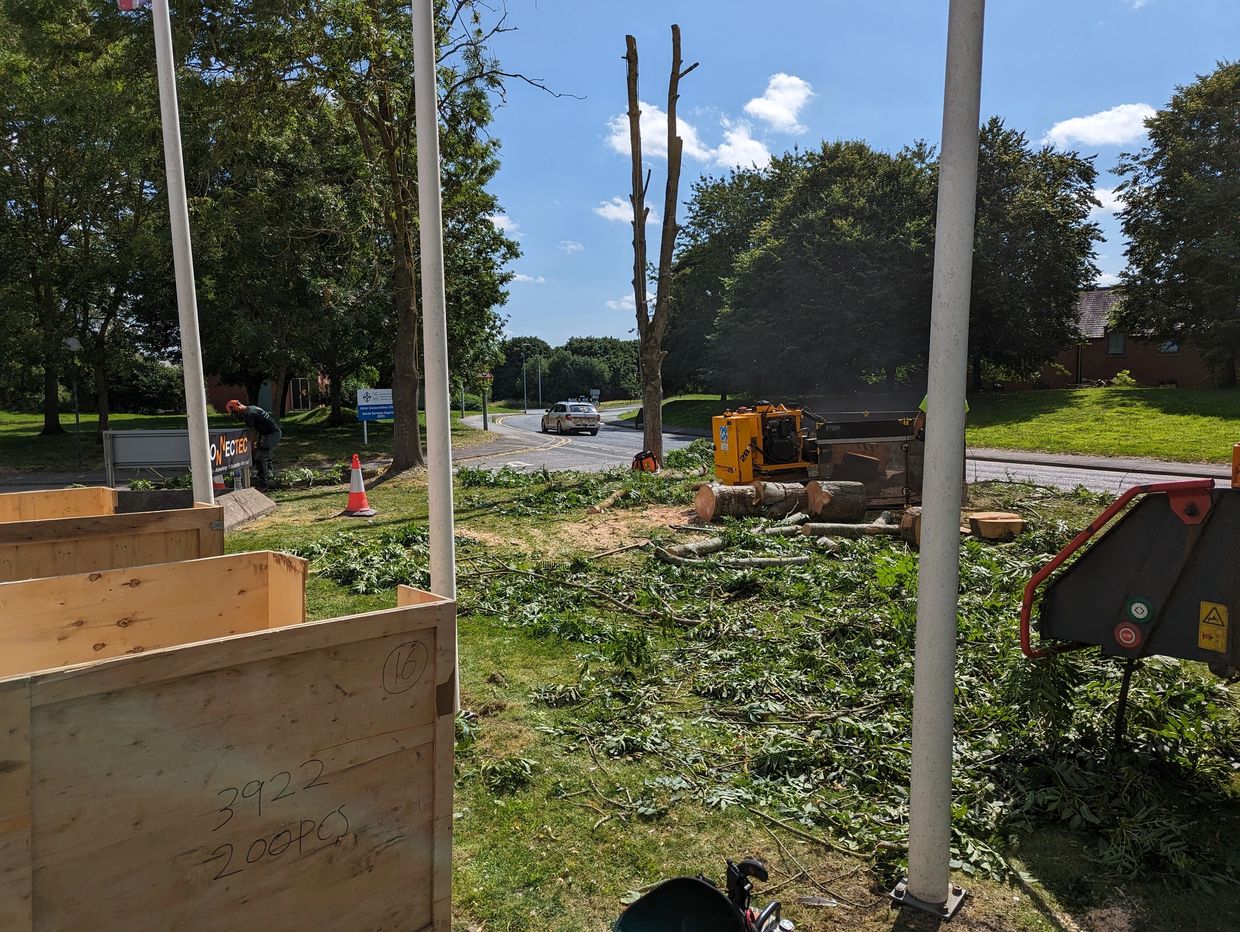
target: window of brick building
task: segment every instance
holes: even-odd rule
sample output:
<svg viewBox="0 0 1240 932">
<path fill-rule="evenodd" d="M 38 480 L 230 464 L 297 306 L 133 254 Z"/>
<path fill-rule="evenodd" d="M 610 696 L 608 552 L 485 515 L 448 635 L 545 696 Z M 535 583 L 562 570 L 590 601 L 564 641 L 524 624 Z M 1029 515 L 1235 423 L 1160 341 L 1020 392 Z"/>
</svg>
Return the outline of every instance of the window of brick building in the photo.
<svg viewBox="0 0 1240 932">
<path fill-rule="evenodd" d="M 1126 335 L 1121 332 L 1112 332 L 1108 334 L 1107 351 L 1108 355 L 1119 356 L 1125 355 L 1126 351 Z"/>
<path fill-rule="evenodd" d="M 1178 342 L 1174 340 L 1168 340 L 1161 344 L 1159 348 L 1159 353 L 1170 355 L 1179 353 L 1180 349 Z"/>
</svg>

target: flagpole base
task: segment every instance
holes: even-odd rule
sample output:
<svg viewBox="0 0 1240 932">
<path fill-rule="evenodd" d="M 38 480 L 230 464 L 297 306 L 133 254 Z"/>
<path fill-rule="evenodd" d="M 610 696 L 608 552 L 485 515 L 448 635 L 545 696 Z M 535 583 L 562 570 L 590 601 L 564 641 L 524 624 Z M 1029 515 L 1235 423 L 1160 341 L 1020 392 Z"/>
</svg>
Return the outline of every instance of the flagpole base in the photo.
<svg viewBox="0 0 1240 932">
<path fill-rule="evenodd" d="M 959 909 L 968 893 L 965 889 L 954 884 L 950 885 L 947 899 L 939 904 L 919 900 L 907 892 L 907 878 L 898 883 L 889 895 L 894 906 L 914 909 L 934 916 L 944 921 L 950 921 Z"/>
</svg>

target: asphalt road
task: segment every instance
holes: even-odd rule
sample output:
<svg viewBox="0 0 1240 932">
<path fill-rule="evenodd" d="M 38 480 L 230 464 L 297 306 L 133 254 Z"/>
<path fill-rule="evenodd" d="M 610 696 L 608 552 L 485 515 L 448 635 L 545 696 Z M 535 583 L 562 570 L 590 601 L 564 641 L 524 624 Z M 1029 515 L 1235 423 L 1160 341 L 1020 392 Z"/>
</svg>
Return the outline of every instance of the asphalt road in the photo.
<svg viewBox="0 0 1240 932">
<path fill-rule="evenodd" d="M 494 468 L 510 465 L 518 469 L 581 470 L 601 470 L 620 465 L 629 465 L 632 459 L 642 448 L 642 434 L 635 429 L 602 424 L 597 437 L 586 434 L 541 434 L 540 429 L 541 414 L 505 415 L 491 419 L 491 428 L 504 443 L 502 448 L 473 457 L 461 464 Z M 664 437 L 664 452 L 687 446 L 695 437 L 667 433 Z M 471 418 L 466 421 L 473 426 L 481 426 L 480 418 Z M 616 412 L 608 411 L 607 416 L 615 416 Z"/>
<path fill-rule="evenodd" d="M 540 414 L 499 416 L 491 421 L 498 442 L 495 450 L 472 458 L 465 449 L 462 459 L 473 465 L 497 468 L 507 465 L 520 469 L 579 470 L 598 470 L 628 464 L 641 447 L 641 433 L 631 428 L 602 425 L 598 436 L 540 434 Z M 1108 461 L 1101 458 L 1072 458 L 1070 463 L 1000 461 L 972 455 L 966 459 L 966 480 L 971 483 L 990 480 L 1026 482 L 1069 489 L 1082 486 L 1093 491 L 1117 494 L 1134 485 L 1191 478 L 1201 473 L 1194 471 L 1179 472 L 1172 463 L 1163 471 L 1144 465 L 1132 467 L 1131 461 Z M 665 451 L 682 447 L 694 440 L 694 436 L 666 433 Z M 1216 485 L 1228 486 L 1226 479 L 1216 477 Z M 604 416 L 616 417 L 614 409 Z M 1031 453 L 1033 459 L 1048 459 Z M 1116 469 L 1117 462 L 1125 464 Z"/>
</svg>

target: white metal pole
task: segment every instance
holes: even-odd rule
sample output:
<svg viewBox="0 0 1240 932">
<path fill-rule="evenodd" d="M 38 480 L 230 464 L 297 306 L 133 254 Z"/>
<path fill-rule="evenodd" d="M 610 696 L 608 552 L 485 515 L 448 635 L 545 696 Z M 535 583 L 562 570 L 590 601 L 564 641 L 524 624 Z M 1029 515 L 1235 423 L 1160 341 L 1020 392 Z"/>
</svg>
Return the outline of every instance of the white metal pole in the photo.
<svg viewBox="0 0 1240 932">
<path fill-rule="evenodd" d="M 414 0 L 412 8 L 417 161 L 421 263 L 421 287 L 427 432 L 431 588 L 437 594 L 455 599 L 454 528 L 450 425 L 449 420 L 450 390 L 449 386 L 438 127 L 437 60 L 433 0 Z"/>
<path fill-rule="evenodd" d="M 197 502 L 214 503 L 213 486 L 209 455 L 206 403 L 188 211 L 179 121 L 174 59 L 168 0 L 152 0 L 152 14 L 174 261 L 192 478 L 194 497 Z"/>
<path fill-rule="evenodd" d="M 958 904 L 961 891 L 951 889 L 949 873 L 954 671 L 959 579 L 959 524 L 963 462 L 968 331 L 975 214 L 981 72 L 985 0 L 950 0 L 933 283 L 920 562 L 918 592 L 912 734 L 908 897 L 917 905 L 949 916 Z"/>
</svg>

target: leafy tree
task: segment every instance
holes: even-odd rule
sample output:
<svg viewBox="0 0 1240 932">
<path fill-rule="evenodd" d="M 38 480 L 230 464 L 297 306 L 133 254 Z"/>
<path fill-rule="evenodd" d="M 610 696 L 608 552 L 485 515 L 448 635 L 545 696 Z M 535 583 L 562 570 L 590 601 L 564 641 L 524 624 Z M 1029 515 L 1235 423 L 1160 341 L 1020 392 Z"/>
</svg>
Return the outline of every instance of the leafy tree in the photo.
<svg viewBox="0 0 1240 932">
<path fill-rule="evenodd" d="M 134 79 L 131 58 L 135 50 L 114 7 L 98 8 L 85 2 L 23 4 L 7 0 L 0 13 L 0 253 L 5 325 L 29 334 L 19 349 L 41 367 L 45 434 L 59 433 L 59 377 L 67 359 L 65 340 L 80 334 L 103 387 L 100 404 L 106 414 L 106 379 L 103 374 L 111 326 L 129 302 L 132 267 L 124 248 L 144 224 L 152 193 L 142 173 L 152 151 L 143 126 L 143 111 L 133 96 L 155 88 Z"/>
<path fill-rule="evenodd" d="M 375 179 L 388 250 L 393 358 L 392 384 L 396 414 L 392 472 L 401 471 L 423 463 L 417 414 L 420 373 L 420 307 L 417 297 L 418 256 L 416 145 L 413 128 L 412 39 L 407 4 L 353 0 L 303 6 L 293 16 L 281 0 L 251 0 L 239 3 L 210 0 L 195 32 L 195 57 L 209 71 L 259 82 L 280 82 L 301 90 L 305 106 L 324 98 L 344 109 Z M 491 94 L 501 92 L 506 76 L 488 49 L 488 41 L 507 28 L 502 13 L 496 20 L 478 0 L 436 4 L 441 89 L 440 120 L 446 274 L 452 365 L 465 369 L 492 351 L 501 323 L 493 310 L 507 299 L 503 287 L 512 275 L 501 270 L 518 250 L 487 218 L 499 208 L 486 187 L 498 169 L 498 142 L 484 132 L 491 119 Z"/>
<path fill-rule="evenodd" d="M 544 375 L 544 400 L 547 405 L 572 397 L 588 396 L 590 389 L 607 384 L 611 377 L 611 372 L 606 362 L 598 358 L 573 354 L 564 349 L 556 349 L 547 362 L 547 369 Z"/>
<path fill-rule="evenodd" d="M 1121 276 L 1124 292 L 1116 324 L 1130 331 L 1161 339 L 1173 339 L 1195 345 L 1213 366 L 1222 384 L 1236 385 L 1240 337 L 1240 220 L 1236 214 L 1240 198 L 1240 62 L 1222 63 L 1211 73 L 1177 89 L 1168 105 L 1147 121 L 1150 144 L 1138 152 L 1123 155 L 1116 170 L 1125 180 L 1117 189 L 1125 205 L 1120 215 L 1129 244 L 1126 251 L 1127 267 Z"/>
<path fill-rule="evenodd" d="M 638 397 L 641 389 L 640 376 L 638 370 L 639 340 L 623 340 L 613 337 L 572 337 L 567 340 L 563 347 L 568 352 L 576 356 L 594 358 L 605 364 L 610 374 L 607 379 L 594 383 L 590 387 L 599 388 L 603 399 L 625 399 Z"/>
<path fill-rule="evenodd" d="M 522 367 L 524 362 L 530 394 L 536 401 L 537 369 L 536 358 L 542 357 L 544 370 L 552 352 L 551 346 L 539 337 L 521 336 L 506 340 L 499 347 L 501 361 L 493 371 L 492 393 L 496 399 L 520 399 L 524 397 L 525 382 L 523 382 Z"/>
<path fill-rule="evenodd" d="M 806 157 L 798 152 L 777 157 L 764 169 L 739 169 L 722 178 L 706 177 L 694 183 L 682 233 L 682 242 L 673 271 L 670 318 L 664 344 L 667 351 L 663 372 L 667 390 L 673 393 L 719 386 L 712 375 L 708 354 L 709 341 L 724 303 L 725 285 L 739 256 L 755 246 L 754 233 L 760 222 L 770 215 L 775 201 L 804 167 Z"/>
<path fill-rule="evenodd" d="M 1077 294 L 1095 280 L 1094 245 L 1100 238 L 1099 227 L 1087 219 L 1096 202 L 1093 195 L 1096 173 L 1092 160 L 1046 147 L 1034 150 L 1022 132 L 1006 128 L 1000 118 L 992 117 L 980 130 L 976 218 L 971 297 L 969 345 L 973 390 L 981 390 L 986 371 L 1010 377 L 1031 377 L 1077 337 Z"/>
<path fill-rule="evenodd" d="M 923 152 L 909 149 L 895 155 L 875 151 L 863 142 L 835 142 L 805 157 L 805 165 L 754 232 L 755 246 L 736 259 L 712 342 L 713 376 L 722 388 L 760 390 L 771 395 L 847 390 L 874 379 L 894 384 L 901 369 L 923 356 L 927 337 L 931 266 L 933 178 Z"/>
</svg>

